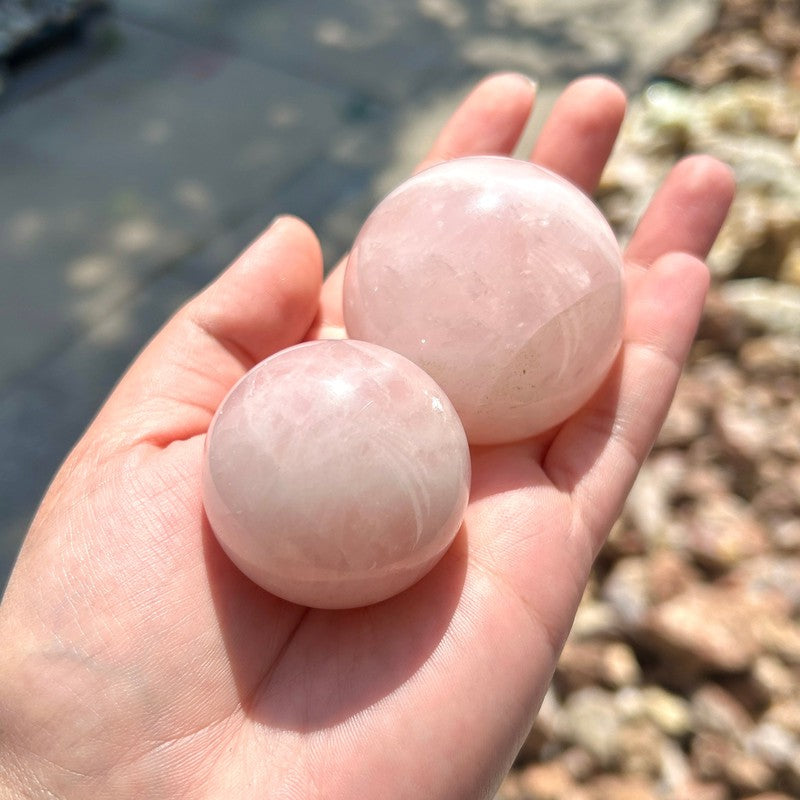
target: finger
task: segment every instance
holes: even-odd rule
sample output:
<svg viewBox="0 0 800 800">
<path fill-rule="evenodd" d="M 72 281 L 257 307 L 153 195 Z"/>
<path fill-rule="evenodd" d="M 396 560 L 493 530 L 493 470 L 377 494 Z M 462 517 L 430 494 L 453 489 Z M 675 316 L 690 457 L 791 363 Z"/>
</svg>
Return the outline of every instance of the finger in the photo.
<svg viewBox="0 0 800 800">
<path fill-rule="evenodd" d="M 456 110 L 445 125 L 430 150 L 414 171 L 419 171 L 438 162 L 473 155 L 511 155 L 528 121 L 535 100 L 536 84 L 526 77 L 517 73 L 503 73 L 488 77 L 479 83 Z"/>
<path fill-rule="evenodd" d="M 627 247 L 626 259 L 647 266 L 666 253 L 679 251 L 693 254 L 702 259 L 706 257 L 724 221 L 735 191 L 735 181 L 732 172 L 726 165 L 708 156 L 690 156 L 678 163 L 671 172 L 651 201 Z"/>
<path fill-rule="evenodd" d="M 594 555 L 620 511 L 640 466 L 652 446 L 670 405 L 680 373 L 698 325 L 709 280 L 708 270 L 702 262 L 688 254 L 669 254 L 659 259 L 649 271 L 643 271 L 630 300 L 622 350 L 614 370 L 602 388 L 587 406 L 563 426 L 549 448 L 542 467 L 558 489 L 571 493 L 586 542 Z"/>
<path fill-rule="evenodd" d="M 486 78 L 475 87 L 448 120 L 431 149 L 414 171 L 418 171 L 441 161 L 475 155 L 510 155 L 517 143 L 532 110 L 536 91 L 536 85 L 523 75 L 515 73 L 503 73 Z M 309 334 L 310 338 L 338 338 L 344 335 L 344 325 L 342 313 L 342 289 L 346 257 L 328 275 L 322 292 L 319 314 Z"/>
<path fill-rule="evenodd" d="M 233 383 L 257 362 L 303 338 L 316 312 L 322 273 L 322 256 L 316 237 L 302 221 L 287 216 L 277 220 L 218 279 L 187 304 L 160 331 L 133 364 L 98 417 L 97 425 L 114 425 L 123 432 L 123 443 L 146 440 L 161 444 L 205 432 L 215 410 Z"/>
<path fill-rule="evenodd" d="M 532 161 L 563 176 L 590 194 L 594 191 L 613 147 L 625 114 L 626 100 L 624 91 L 611 80 L 601 77 L 587 77 L 575 81 L 567 87 L 557 101 L 540 134 L 532 154 Z"/>
</svg>

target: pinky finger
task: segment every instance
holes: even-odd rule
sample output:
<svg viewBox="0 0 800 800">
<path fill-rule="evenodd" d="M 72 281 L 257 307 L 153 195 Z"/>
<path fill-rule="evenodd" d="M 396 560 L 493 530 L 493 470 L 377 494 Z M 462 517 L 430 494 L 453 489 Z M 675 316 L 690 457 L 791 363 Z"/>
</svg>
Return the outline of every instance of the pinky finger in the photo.
<svg viewBox="0 0 800 800">
<path fill-rule="evenodd" d="M 560 430 L 547 453 L 544 464 L 545 471 L 556 486 L 571 493 L 588 547 L 596 553 L 621 509 L 641 465 L 653 444 L 670 406 L 682 368 L 692 343 L 702 311 L 709 280 L 708 270 L 702 262 L 689 254 L 673 253 L 662 257 L 640 279 L 630 300 L 623 347 L 614 370 L 592 401 Z"/>
</svg>

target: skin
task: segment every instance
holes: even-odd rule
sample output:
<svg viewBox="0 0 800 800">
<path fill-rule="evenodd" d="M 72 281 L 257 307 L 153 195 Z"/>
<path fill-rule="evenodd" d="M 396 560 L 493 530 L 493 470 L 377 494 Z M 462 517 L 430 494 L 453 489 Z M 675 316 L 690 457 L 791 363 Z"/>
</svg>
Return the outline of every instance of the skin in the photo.
<svg viewBox="0 0 800 800">
<path fill-rule="evenodd" d="M 557 429 L 524 443 L 474 449 L 470 507 L 455 545 L 431 573 L 408 591 L 379 605 L 348 611 L 320 611 L 289 604 L 259 589 L 235 569 L 218 547 L 202 510 L 199 478 L 205 433 L 214 411 L 232 384 L 257 361 L 304 338 L 342 336 L 341 264 L 323 286 L 320 249 L 312 232 L 296 218 L 280 218 L 215 282 L 176 313 L 135 361 L 57 474 L 36 515 L 0 607 L 0 798 L 326 798 L 490 798 L 527 733 L 548 685 L 595 558 L 664 419 L 699 319 L 708 282 L 703 260 L 727 212 L 734 188 L 730 170 L 706 156 L 681 161 L 655 195 L 627 250 L 628 311 L 624 347 L 605 385 L 585 408 Z M 588 77 L 568 86 L 549 117 L 530 158 L 593 191 L 624 117 L 625 97 L 615 83 Z M 468 154 L 510 154 L 532 110 L 535 88 L 519 75 L 503 74 L 481 82 L 449 120 L 423 164 Z"/>
</svg>

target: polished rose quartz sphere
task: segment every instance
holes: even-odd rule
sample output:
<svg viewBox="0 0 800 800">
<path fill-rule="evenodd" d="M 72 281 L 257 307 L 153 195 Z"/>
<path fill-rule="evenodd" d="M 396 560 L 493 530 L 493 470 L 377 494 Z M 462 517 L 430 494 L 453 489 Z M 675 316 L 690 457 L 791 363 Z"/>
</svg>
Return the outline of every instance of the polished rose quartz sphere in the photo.
<svg viewBox="0 0 800 800">
<path fill-rule="evenodd" d="M 338 608 L 372 604 L 404 590 L 428 572 L 449 547 L 460 526 L 468 496 L 470 476 L 469 451 L 462 426 L 448 398 L 426 373 L 398 354 L 365 342 L 341 340 L 306 343 L 284 350 L 257 365 L 234 386 L 217 411 L 207 437 L 203 477 L 203 497 L 207 516 L 220 544 L 240 570 L 265 589 L 285 599 L 308 606 Z"/>
<path fill-rule="evenodd" d="M 520 440 L 559 424 L 579 409 L 601 385 L 620 347 L 623 313 L 622 263 L 618 243 L 601 213 L 579 189 L 549 171 L 520 160 L 496 157 L 474 157 L 449 161 L 430 168 L 401 185 L 377 206 L 360 231 L 348 260 L 344 284 L 345 325 L 350 336 L 382 345 L 406 356 L 427 371 L 445 391 L 461 417 L 470 443 L 485 444 Z"/>
</svg>

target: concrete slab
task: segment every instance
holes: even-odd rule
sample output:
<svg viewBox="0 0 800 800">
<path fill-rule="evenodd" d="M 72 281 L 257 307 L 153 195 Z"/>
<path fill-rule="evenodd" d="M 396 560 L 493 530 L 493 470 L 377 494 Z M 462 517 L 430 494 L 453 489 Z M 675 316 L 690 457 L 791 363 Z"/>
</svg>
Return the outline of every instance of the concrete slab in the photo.
<svg viewBox="0 0 800 800">
<path fill-rule="evenodd" d="M 426 86 L 448 84 L 489 71 L 517 68 L 542 81 L 566 81 L 585 72 L 605 72 L 632 88 L 713 21 L 718 0 L 573 0 L 555 4 L 528 0 L 351 0 L 282 0 L 266 3 L 250 0 L 237 0 L 225 4 L 187 0 L 166 4 L 153 0 L 117 0 L 121 14 L 184 32 L 290 71 L 316 83 L 338 85 L 390 104 L 409 98 Z"/>
<path fill-rule="evenodd" d="M 67 83 L 4 112 L 0 129 L 0 172 L 4 177 L 0 203 L 0 278 L 4 287 L 0 302 L 0 381 L 27 366 L 64 338 L 90 327 L 152 272 L 164 268 L 258 207 L 265 196 L 275 197 L 288 178 L 316 159 L 343 128 L 343 103 L 340 95 L 233 56 L 218 53 L 127 23 L 120 24 L 118 49 L 104 62 Z"/>
<path fill-rule="evenodd" d="M 117 7 L 122 16 L 197 37 L 216 46 L 228 48 L 321 85 L 335 86 L 382 101 L 395 102 L 408 97 L 423 81 L 446 63 L 448 48 L 444 46 L 441 23 L 420 13 L 415 3 L 404 0 L 339 0 L 334 4 L 326 0 L 281 0 L 266 3 L 255 0 L 235 0 L 226 4 L 185 0 L 169 4 L 151 0 L 118 0 Z"/>
</svg>

